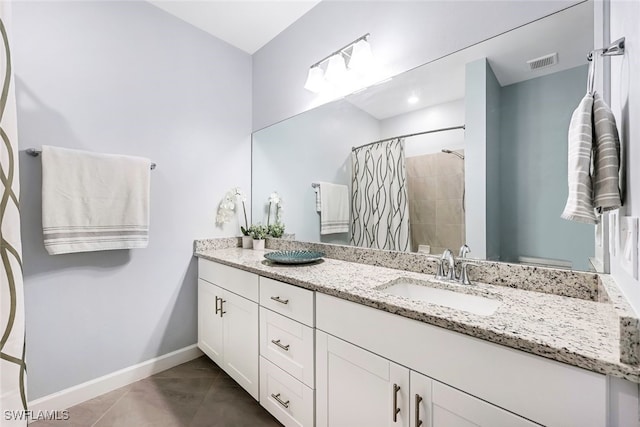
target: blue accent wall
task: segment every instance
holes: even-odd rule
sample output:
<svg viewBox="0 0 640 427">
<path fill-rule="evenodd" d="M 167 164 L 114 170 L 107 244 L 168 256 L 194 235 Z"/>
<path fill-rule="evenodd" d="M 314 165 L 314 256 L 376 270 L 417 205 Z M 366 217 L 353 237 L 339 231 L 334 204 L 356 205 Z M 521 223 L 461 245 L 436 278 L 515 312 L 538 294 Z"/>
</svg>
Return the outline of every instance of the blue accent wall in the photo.
<svg viewBox="0 0 640 427">
<path fill-rule="evenodd" d="M 587 64 L 560 72 L 503 87 L 501 93 L 500 161 L 501 261 L 517 261 L 518 256 L 527 256 L 559 259 L 571 261 L 574 269 L 584 270 L 588 269 L 588 257 L 594 256 L 594 226 L 560 219 L 567 197 L 567 134 L 572 112 L 585 94 L 586 88 Z"/>
</svg>

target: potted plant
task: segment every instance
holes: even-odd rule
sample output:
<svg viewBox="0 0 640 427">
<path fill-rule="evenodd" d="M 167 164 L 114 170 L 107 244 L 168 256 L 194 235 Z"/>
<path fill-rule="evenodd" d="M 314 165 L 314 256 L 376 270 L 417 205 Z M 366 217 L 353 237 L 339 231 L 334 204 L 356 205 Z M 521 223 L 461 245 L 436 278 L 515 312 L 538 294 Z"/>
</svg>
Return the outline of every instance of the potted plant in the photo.
<svg viewBox="0 0 640 427">
<path fill-rule="evenodd" d="M 281 238 L 284 233 L 285 229 L 285 225 L 279 222 L 278 223 L 270 225 L 268 228 L 268 233 L 270 237 L 277 238 Z"/>
<path fill-rule="evenodd" d="M 282 207 L 282 200 L 277 192 L 273 192 L 270 196 L 268 202 L 268 211 L 267 222 L 268 234 L 270 237 L 279 238 L 284 234 L 285 226 L 281 221 Z M 272 207 L 272 205 L 275 205 L 275 224 L 270 224 L 270 218 Z"/>
<path fill-rule="evenodd" d="M 251 225 L 248 230 L 249 234 L 253 240 L 253 249 L 264 250 L 265 240 L 268 235 L 268 227 L 264 225 L 259 224 Z"/>
</svg>

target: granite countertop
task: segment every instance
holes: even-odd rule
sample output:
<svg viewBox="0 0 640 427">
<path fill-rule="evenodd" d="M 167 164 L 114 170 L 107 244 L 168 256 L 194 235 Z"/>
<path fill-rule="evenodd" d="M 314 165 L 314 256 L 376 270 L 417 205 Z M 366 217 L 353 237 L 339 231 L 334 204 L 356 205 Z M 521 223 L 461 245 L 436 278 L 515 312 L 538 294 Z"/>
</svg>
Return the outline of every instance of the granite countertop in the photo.
<svg viewBox="0 0 640 427">
<path fill-rule="evenodd" d="M 481 283 L 468 286 L 434 280 L 432 275 L 326 258 L 319 263 L 295 266 L 273 264 L 263 257 L 265 251 L 230 248 L 226 249 L 202 249 L 195 252 L 196 256 L 252 272 L 260 275 L 427 323 L 586 369 L 640 383 L 640 367 L 620 362 L 620 320 L 613 304 L 550 294 Z M 500 305 L 493 315 L 485 316 L 388 294 L 380 290 L 388 283 L 399 278 L 430 282 L 430 286 L 501 300 Z"/>
</svg>

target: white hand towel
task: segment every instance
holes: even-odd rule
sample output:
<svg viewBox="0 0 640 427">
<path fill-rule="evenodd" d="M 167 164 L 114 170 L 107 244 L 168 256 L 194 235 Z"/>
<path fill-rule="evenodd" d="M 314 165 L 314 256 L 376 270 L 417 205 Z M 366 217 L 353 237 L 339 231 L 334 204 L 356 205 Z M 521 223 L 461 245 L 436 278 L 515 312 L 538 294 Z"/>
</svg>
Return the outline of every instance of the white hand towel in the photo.
<svg viewBox="0 0 640 427">
<path fill-rule="evenodd" d="M 564 219 L 593 224 L 598 222 L 593 209 L 591 170 L 593 133 L 592 128 L 593 96 L 588 92 L 573 113 L 570 124 L 568 135 L 568 198 L 563 212 L 561 216 Z"/>
<path fill-rule="evenodd" d="M 347 186 L 323 182 L 320 182 L 318 190 L 320 194 L 321 235 L 339 233 L 347 233 L 349 230 L 349 194 Z"/>
<path fill-rule="evenodd" d="M 321 206 L 320 188 L 319 185 L 315 187 L 314 188 L 315 193 L 316 211 L 319 213 L 321 213 L 322 209 L 321 208 L 322 204 Z"/>
<path fill-rule="evenodd" d="M 150 159 L 126 156 L 99 154 L 77 150 L 42 146 L 42 205 L 44 244 L 49 254 L 55 254 L 120 249 L 143 248 L 148 245 L 150 178 Z"/>
<path fill-rule="evenodd" d="M 594 206 L 598 213 L 605 211 L 617 209 L 622 207 L 619 184 L 620 156 L 620 143 L 615 118 L 609 107 L 598 93 L 595 93 L 593 107 L 594 139 L 594 175 L 593 179 L 594 195 Z"/>
</svg>

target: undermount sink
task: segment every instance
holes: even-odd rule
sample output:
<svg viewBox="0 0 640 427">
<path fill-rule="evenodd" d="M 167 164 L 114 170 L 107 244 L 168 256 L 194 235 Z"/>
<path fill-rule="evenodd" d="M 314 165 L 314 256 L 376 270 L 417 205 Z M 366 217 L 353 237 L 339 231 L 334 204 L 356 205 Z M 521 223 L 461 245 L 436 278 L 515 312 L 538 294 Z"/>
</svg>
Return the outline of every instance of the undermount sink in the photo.
<svg viewBox="0 0 640 427">
<path fill-rule="evenodd" d="M 488 298 L 481 296 L 458 292 L 450 290 L 432 287 L 425 282 L 419 282 L 415 280 L 407 279 L 397 279 L 378 288 L 381 292 L 410 299 L 423 301 L 434 304 L 448 307 L 480 315 L 487 316 L 492 315 L 500 305 L 500 301 L 495 299 Z"/>
</svg>

